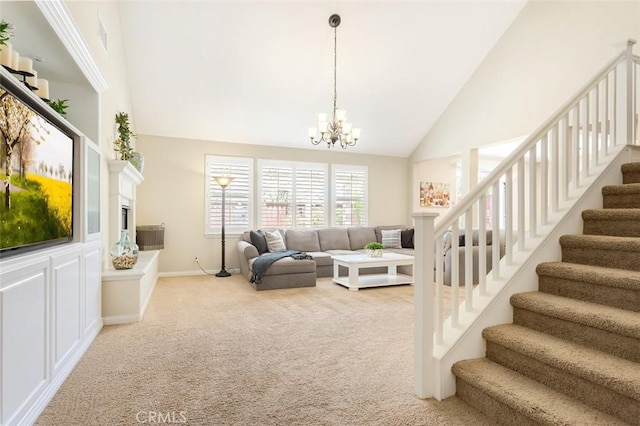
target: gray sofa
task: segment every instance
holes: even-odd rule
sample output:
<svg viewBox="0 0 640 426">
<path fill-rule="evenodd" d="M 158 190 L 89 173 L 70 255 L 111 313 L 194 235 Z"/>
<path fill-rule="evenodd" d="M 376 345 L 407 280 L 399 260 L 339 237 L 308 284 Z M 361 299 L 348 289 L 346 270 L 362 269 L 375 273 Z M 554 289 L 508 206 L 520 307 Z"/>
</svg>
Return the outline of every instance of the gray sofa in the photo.
<svg viewBox="0 0 640 426">
<path fill-rule="evenodd" d="M 330 228 L 295 230 L 290 229 L 279 231 L 284 237 L 286 248 L 290 250 L 298 250 L 310 254 L 314 259 L 296 260 L 289 257 L 278 260 L 268 269 L 259 285 L 252 284 L 256 290 L 315 286 L 317 277 L 328 277 L 333 276 L 333 262 L 331 255 L 365 253 L 364 246 L 370 242 L 382 242 L 381 230 L 400 229 L 405 232 L 403 236 L 412 235 L 412 229 L 408 230 L 405 225 L 393 225 L 391 226 L 336 228 Z M 252 272 L 252 264 L 259 255 L 258 249 L 251 242 L 250 231 L 246 231 L 237 245 L 242 274 L 250 280 Z M 413 248 L 388 248 L 384 251 L 413 255 Z M 378 273 L 385 272 L 385 268 L 362 269 L 362 273 Z M 412 267 L 398 267 L 398 273 L 412 274 Z M 347 275 L 347 269 L 340 267 L 340 275 Z M 414 247 L 412 237 L 410 246 Z"/>
<path fill-rule="evenodd" d="M 452 283 L 452 262 L 455 255 L 451 243 L 451 234 L 449 231 L 444 237 L 444 269 L 443 284 L 450 286 Z M 459 285 L 463 286 L 465 283 L 465 248 L 468 241 L 464 231 L 460 231 L 458 241 L 459 246 L 457 255 L 458 259 L 458 267 Z M 472 284 L 479 284 L 479 234 L 478 230 L 474 230 L 472 234 L 473 271 Z M 487 274 L 492 270 L 493 247 L 492 230 L 486 230 L 486 252 L 485 261 Z M 505 255 L 505 245 L 504 236 L 500 235 L 500 259 Z"/>
</svg>

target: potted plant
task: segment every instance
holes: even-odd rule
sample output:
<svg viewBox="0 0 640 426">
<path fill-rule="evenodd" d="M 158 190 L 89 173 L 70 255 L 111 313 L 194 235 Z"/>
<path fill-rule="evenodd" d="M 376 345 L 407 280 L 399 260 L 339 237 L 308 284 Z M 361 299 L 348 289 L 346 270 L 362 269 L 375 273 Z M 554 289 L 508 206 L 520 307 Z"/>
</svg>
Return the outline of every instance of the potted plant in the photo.
<svg viewBox="0 0 640 426">
<path fill-rule="evenodd" d="M 129 161 L 141 174 L 143 170 L 143 158 L 141 154 L 137 152 L 134 152 L 131 146 L 131 138 L 136 136 L 130 129 L 129 117 L 128 113 L 120 112 L 115 115 L 115 121 L 117 125 L 118 138 L 114 142 L 116 154 L 122 160 Z"/>
<path fill-rule="evenodd" d="M 384 248 L 383 244 L 382 244 L 378 242 L 370 242 L 365 245 L 364 248 L 366 252 L 369 257 L 381 257 L 383 253 L 383 248 Z"/>
<path fill-rule="evenodd" d="M 10 31 L 12 28 L 11 24 L 7 23 L 7 22 L 3 20 L 1 21 L 0 22 L 0 46 L 6 45 L 6 42 L 12 37 L 12 33 Z"/>
<path fill-rule="evenodd" d="M 59 99 L 54 101 L 50 100 L 49 101 L 45 101 L 51 108 L 59 114 L 65 118 L 67 113 L 66 109 L 68 108 L 68 99 Z"/>
</svg>

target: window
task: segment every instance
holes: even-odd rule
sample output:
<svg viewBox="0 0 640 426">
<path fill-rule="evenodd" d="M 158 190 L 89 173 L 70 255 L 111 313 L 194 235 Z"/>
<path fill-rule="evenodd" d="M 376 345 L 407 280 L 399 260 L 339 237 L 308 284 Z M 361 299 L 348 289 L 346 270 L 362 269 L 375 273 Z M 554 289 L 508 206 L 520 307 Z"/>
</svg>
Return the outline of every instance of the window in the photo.
<svg viewBox="0 0 640 426">
<path fill-rule="evenodd" d="M 205 235 L 220 234 L 222 223 L 222 189 L 215 180 L 214 176 L 229 176 L 233 178 L 232 183 L 225 189 L 225 233 L 240 233 L 251 228 L 252 224 L 253 194 L 253 159 L 249 158 L 205 155 Z"/>
<path fill-rule="evenodd" d="M 299 162 L 278 162 L 266 161 L 259 161 L 260 198 L 259 203 L 259 226 L 269 228 L 277 227 L 284 228 L 297 228 L 320 227 L 326 226 L 327 208 L 327 165 L 323 164 Z"/>
<path fill-rule="evenodd" d="M 368 178 L 368 170 L 366 166 L 355 166 L 333 165 L 332 170 L 333 183 L 332 200 L 333 217 L 332 218 L 333 226 L 365 226 L 367 223 L 367 198 L 368 190 L 367 186 Z"/>
</svg>

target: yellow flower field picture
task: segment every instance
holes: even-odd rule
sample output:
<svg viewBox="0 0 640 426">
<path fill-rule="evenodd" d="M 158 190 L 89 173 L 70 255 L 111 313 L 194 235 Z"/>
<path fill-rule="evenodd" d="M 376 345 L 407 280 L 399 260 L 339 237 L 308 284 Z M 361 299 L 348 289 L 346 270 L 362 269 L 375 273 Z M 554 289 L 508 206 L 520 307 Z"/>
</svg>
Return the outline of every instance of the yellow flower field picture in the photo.
<svg viewBox="0 0 640 426">
<path fill-rule="evenodd" d="M 24 103 L 0 87 L 0 175 L 3 179 L 0 189 L 0 255 L 11 254 L 22 248 L 29 249 L 45 244 L 68 241 L 72 238 L 73 186 L 73 139 L 47 121 Z"/>
</svg>

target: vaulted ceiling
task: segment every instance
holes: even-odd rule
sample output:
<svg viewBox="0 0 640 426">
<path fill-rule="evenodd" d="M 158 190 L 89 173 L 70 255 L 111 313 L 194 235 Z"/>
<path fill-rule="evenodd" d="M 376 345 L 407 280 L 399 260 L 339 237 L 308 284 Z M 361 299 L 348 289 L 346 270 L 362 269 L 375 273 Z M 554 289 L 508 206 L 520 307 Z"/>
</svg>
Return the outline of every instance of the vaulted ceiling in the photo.
<svg viewBox="0 0 640 426">
<path fill-rule="evenodd" d="M 440 0 L 420 1 L 387 0 L 375 1 L 125 1 L 119 2 L 121 24 L 132 105 L 135 133 L 192 139 L 316 149 L 308 141 L 307 128 L 316 125 L 317 113 L 331 113 L 333 97 L 333 30 L 327 22 L 332 13 L 339 13 L 343 23 L 338 27 L 337 78 L 338 106 L 347 110 L 349 120 L 362 129 L 362 136 L 351 152 L 407 157 L 411 154 L 524 6 L 527 0 L 471 1 Z M 54 80 L 64 65 L 56 63 L 70 57 L 51 44 L 44 21 L 32 26 L 37 6 L 3 1 L 2 14 L 23 15 L 21 39 L 25 45 L 34 46 L 26 27 L 32 28 L 55 60 L 37 65 Z M 74 74 L 79 71 L 75 65 L 69 68 Z"/>
</svg>

